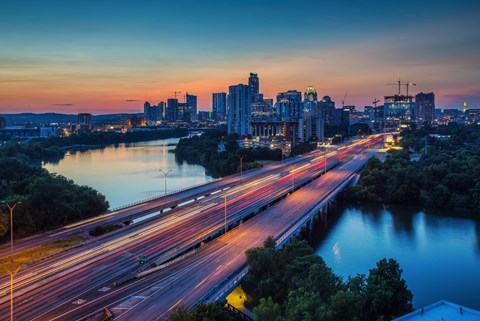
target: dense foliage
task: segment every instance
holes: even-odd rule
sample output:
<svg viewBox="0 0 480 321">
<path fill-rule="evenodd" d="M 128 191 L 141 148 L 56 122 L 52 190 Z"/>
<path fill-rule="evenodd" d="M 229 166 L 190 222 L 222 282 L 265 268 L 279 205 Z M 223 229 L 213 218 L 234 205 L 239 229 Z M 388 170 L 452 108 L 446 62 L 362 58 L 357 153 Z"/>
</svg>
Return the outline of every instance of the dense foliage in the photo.
<svg viewBox="0 0 480 321">
<path fill-rule="evenodd" d="M 402 139 L 400 143 L 404 150 L 390 154 L 383 163 L 375 158 L 370 159 L 365 170 L 362 173 L 360 183 L 351 190 L 353 199 L 406 204 L 418 204 L 435 207 L 448 208 L 459 208 L 480 211 L 480 125 L 461 126 L 456 124 L 435 128 L 424 128 L 406 131 L 401 134 Z M 409 152 L 423 153 L 418 161 L 411 161 Z M 425 154 L 425 139 L 427 139 L 427 153 Z M 445 135 L 434 137 L 429 134 Z"/>
<path fill-rule="evenodd" d="M 185 161 L 192 164 L 199 164 L 206 168 L 208 174 L 214 177 L 220 177 L 232 174 L 240 171 L 240 157 L 244 156 L 242 161 L 243 171 L 261 166 L 256 160 L 281 160 L 282 157 L 281 150 L 272 150 L 268 148 L 259 147 L 250 149 L 243 148 L 239 148 L 238 143 L 239 136 L 235 134 L 227 135 L 226 132 L 218 131 L 204 132 L 201 136 L 196 136 L 181 139 L 177 145 L 175 151 L 176 160 L 179 162 Z"/>
<path fill-rule="evenodd" d="M 0 199 L 12 205 L 19 201 L 23 202 L 14 209 L 14 230 L 15 237 L 23 237 L 80 219 L 101 214 L 108 209 L 108 203 L 103 195 L 87 186 L 80 186 L 62 176 L 50 173 L 39 166 L 32 165 L 32 161 L 50 155 L 50 150 L 56 150 L 52 148 L 43 149 L 39 145 L 8 144 L 0 148 Z M 0 207 L 0 242 L 5 240 L 5 236 L 10 230 L 10 216 L 8 207 L 4 205 Z"/>
<path fill-rule="evenodd" d="M 181 307 L 177 307 L 173 309 L 169 316 L 169 321 L 235 321 L 236 319 L 224 308 L 223 304 L 219 303 L 215 303 L 213 304 L 201 304 L 197 305 L 193 311 L 188 311 Z"/>
<path fill-rule="evenodd" d="M 262 321 L 315 321 L 319 320 L 332 321 L 349 321 L 354 320 L 363 321 L 390 320 L 411 311 L 413 295 L 408 289 L 405 281 L 402 277 L 402 270 L 397 262 L 392 259 L 383 259 L 377 263 L 376 267 L 370 270 L 368 277 L 364 275 L 349 277 L 345 282 L 333 272 L 305 241 L 296 241 L 280 250 L 275 251 L 275 242 L 269 237 L 262 248 L 254 248 L 247 251 L 247 258 L 249 266 L 249 273 L 242 283 L 242 287 L 247 293 L 257 320 Z"/>
</svg>

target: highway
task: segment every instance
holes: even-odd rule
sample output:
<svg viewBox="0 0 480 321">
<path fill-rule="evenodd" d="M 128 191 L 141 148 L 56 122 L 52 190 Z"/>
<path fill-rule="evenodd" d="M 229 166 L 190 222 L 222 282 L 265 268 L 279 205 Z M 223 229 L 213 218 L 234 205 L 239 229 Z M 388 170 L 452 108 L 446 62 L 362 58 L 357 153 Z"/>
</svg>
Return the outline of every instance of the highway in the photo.
<svg viewBox="0 0 480 321">
<path fill-rule="evenodd" d="M 128 206 L 90 218 L 69 224 L 48 232 L 42 233 L 15 241 L 14 253 L 20 252 L 25 250 L 51 241 L 56 239 L 78 234 L 88 234 L 89 231 L 100 225 L 119 224 L 140 218 L 156 212 L 158 213 L 164 209 L 168 210 L 178 205 L 189 201 L 208 196 L 220 190 L 233 187 L 248 181 L 264 177 L 270 173 L 277 172 L 286 166 L 296 164 L 300 166 L 315 157 L 312 153 L 307 155 L 299 156 L 281 163 L 270 164 L 262 168 L 251 171 L 245 171 L 242 176 L 235 174 L 210 183 L 190 188 L 163 196 Z M 0 257 L 6 257 L 10 255 L 10 244 L 7 243 L 0 246 Z"/>
<path fill-rule="evenodd" d="M 323 161 L 324 157 L 322 153 L 313 153 L 296 162 L 277 164 L 271 169 L 261 171 L 256 175 L 254 170 L 239 178 L 245 182 L 234 186 L 226 186 L 223 192 L 213 193 L 199 200 L 174 209 L 166 213 L 108 235 L 98 238 L 84 246 L 59 255 L 52 259 L 25 269 L 19 273 L 15 280 L 16 302 L 15 308 L 16 314 L 26 320 L 32 319 L 37 316 L 39 320 L 48 320 L 60 315 L 60 311 L 80 311 L 84 313 L 96 308 L 85 302 L 113 302 L 115 293 L 130 295 L 130 285 L 116 289 L 112 288 L 112 281 L 138 270 L 138 255 L 147 255 L 150 262 L 155 261 L 160 263 L 209 238 L 214 236 L 224 229 L 224 197 L 227 197 L 227 224 L 232 225 L 264 207 L 274 198 L 280 198 L 290 192 L 293 184 L 297 187 L 311 179 L 311 176 L 320 175 L 325 165 Z M 156 279 L 166 271 L 170 271 L 166 279 L 171 279 L 172 270 L 176 267 L 175 276 L 181 269 L 177 267 L 192 259 L 193 255 L 181 261 L 171 265 L 164 270 L 135 282 L 145 282 L 145 285 L 151 285 L 150 278 Z M 336 157 L 343 157 L 351 153 L 356 153 L 367 144 L 372 144 L 368 141 L 361 141 L 328 157 L 327 162 L 336 163 Z M 8 297 L 1 298 L 1 311 L 8 311 Z M 8 286 L 7 278 L 3 277 L 0 293 L 6 293 Z M 251 220 L 232 231 L 243 229 Z M 206 251 L 201 249 L 198 255 Z M 293 194 L 303 191 L 305 187 Z M 1 318 L 8 316 L 2 313 Z M 72 320 L 70 316 L 64 320 Z M 79 306 L 77 310 L 71 308 Z"/>
<path fill-rule="evenodd" d="M 231 274 L 244 266 L 246 261 L 245 250 L 255 246 L 261 246 L 268 235 L 278 236 L 290 227 L 292 223 L 300 218 L 362 165 L 373 152 L 366 155 L 359 156 L 345 165 L 328 173 L 309 185 L 301 189 L 242 225 L 210 243 L 196 253 L 168 267 L 157 273 L 118 288 L 109 293 L 109 300 L 106 296 L 99 298 L 94 291 L 82 294 L 81 298 L 86 301 L 81 305 L 68 304 L 60 307 L 48 314 L 41 316 L 38 320 L 54 319 L 56 315 L 59 320 L 73 320 L 80 319 L 92 311 L 108 308 L 114 315 L 116 320 L 164 320 L 172 309 L 178 305 L 188 308 L 196 303 Z"/>
</svg>

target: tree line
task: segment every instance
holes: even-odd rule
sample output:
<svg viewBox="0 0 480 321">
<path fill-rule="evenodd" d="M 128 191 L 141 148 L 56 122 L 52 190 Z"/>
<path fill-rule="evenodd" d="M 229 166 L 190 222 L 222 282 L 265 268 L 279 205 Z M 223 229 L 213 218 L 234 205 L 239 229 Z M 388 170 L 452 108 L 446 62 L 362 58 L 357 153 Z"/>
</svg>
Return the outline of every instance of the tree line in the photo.
<svg viewBox="0 0 480 321">
<path fill-rule="evenodd" d="M 188 138 L 182 138 L 177 145 L 175 151 L 176 161 L 181 162 L 186 161 L 187 163 L 200 165 L 206 168 L 207 174 L 216 177 L 221 177 L 240 172 L 241 158 L 242 156 L 242 166 L 244 171 L 253 168 L 261 167 L 257 160 L 282 160 L 282 151 L 279 149 L 272 150 L 266 147 L 246 148 L 240 148 L 238 144 L 239 135 L 235 134 L 228 135 L 223 131 L 206 132 L 199 136 L 195 136 Z"/>
<path fill-rule="evenodd" d="M 370 159 L 365 169 L 361 174 L 361 178 L 358 184 L 350 190 L 350 194 L 354 200 L 429 206 L 434 207 L 458 209 L 464 209 L 478 212 L 480 208 L 480 125 L 465 125 L 451 124 L 447 126 L 433 127 L 424 127 L 419 129 L 407 130 L 401 133 L 400 144 L 404 150 L 391 153 L 383 163 L 375 158 Z M 411 160 L 411 152 L 421 153 L 419 160 Z"/>
<path fill-rule="evenodd" d="M 296 240 L 279 250 L 275 250 L 275 241 L 270 236 L 265 242 L 263 247 L 253 248 L 246 251 L 249 272 L 240 285 L 247 294 L 247 304 L 252 308 L 257 321 L 387 321 L 413 311 L 412 301 L 413 296 L 402 276 L 403 271 L 394 259 L 382 259 L 370 270 L 368 275 L 358 274 L 345 280 L 335 274 L 304 240 Z M 192 311 L 187 311 L 179 306 L 170 315 L 170 321 L 226 321 L 235 320 L 234 316 L 229 315 L 221 302 L 209 305 L 201 304 Z"/>
</svg>

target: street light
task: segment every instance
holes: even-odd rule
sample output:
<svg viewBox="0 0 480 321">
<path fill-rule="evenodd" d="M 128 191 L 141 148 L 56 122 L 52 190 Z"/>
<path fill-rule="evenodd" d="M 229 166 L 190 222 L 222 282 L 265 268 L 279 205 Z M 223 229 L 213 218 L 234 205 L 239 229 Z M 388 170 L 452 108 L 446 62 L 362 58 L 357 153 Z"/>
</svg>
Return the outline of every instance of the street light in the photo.
<svg viewBox="0 0 480 321">
<path fill-rule="evenodd" d="M 162 170 L 158 170 L 164 175 L 165 180 L 164 181 L 164 188 L 165 186 L 164 195 L 164 205 L 166 204 L 167 188 L 167 175 L 171 172 L 173 171 L 171 170 L 169 170 L 165 171 L 161 169 Z"/>
<path fill-rule="evenodd" d="M 11 247 L 11 262 L 13 262 L 13 211 L 17 205 L 19 205 L 23 202 L 18 202 L 11 206 L 6 202 L 4 201 L 1 202 L 6 205 L 7 205 L 10 211 L 10 221 Z"/>
<path fill-rule="evenodd" d="M 242 155 L 244 156 L 237 156 L 240 158 L 241 176 L 243 175 L 243 158 L 247 155 Z"/>
<path fill-rule="evenodd" d="M 18 266 L 16 270 L 12 272 L 7 268 L 5 266 L 5 268 L 10 276 L 10 320 L 13 321 L 13 290 L 14 278 L 15 276 L 18 272 L 21 267 L 22 266 Z"/>
</svg>

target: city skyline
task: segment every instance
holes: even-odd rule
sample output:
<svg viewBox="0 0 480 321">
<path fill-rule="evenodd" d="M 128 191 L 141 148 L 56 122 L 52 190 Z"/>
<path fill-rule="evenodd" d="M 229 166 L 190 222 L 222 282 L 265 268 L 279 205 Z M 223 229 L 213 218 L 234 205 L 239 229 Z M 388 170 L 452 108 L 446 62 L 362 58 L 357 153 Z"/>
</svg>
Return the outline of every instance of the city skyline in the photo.
<svg viewBox="0 0 480 321">
<path fill-rule="evenodd" d="M 346 105 L 371 105 L 372 101 L 397 92 L 396 87 L 385 84 L 410 81 L 417 84 L 409 93 L 435 92 L 437 108 L 462 108 L 465 98 L 470 107 L 480 107 L 480 60 L 479 22 L 480 4 L 474 1 L 449 2 L 445 1 L 405 2 L 392 4 L 383 2 L 328 4 L 282 1 L 249 1 L 238 3 L 219 1 L 204 3 L 186 1 L 181 4 L 140 2 L 133 4 L 105 1 L 100 4 L 85 2 L 74 4 L 52 1 L 41 3 L 30 1 L 6 2 L 0 11 L 0 37 L 4 45 L 0 49 L 0 109 L 2 113 L 32 112 L 89 113 L 141 112 L 145 101 L 155 104 L 174 97 L 173 91 L 181 91 L 178 97 L 182 103 L 185 92 L 198 96 L 198 110 L 212 110 L 212 93 L 227 92 L 230 85 L 247 84 L 249 72 L 257 72 L 261 82 L 261 92 L 272 98 L 282 91 L 297 90 L 303 93 L 310 84 L 317 90 L 319 98 L 328 95 L 339 104 L 347 91 Z"/>
</svg>

